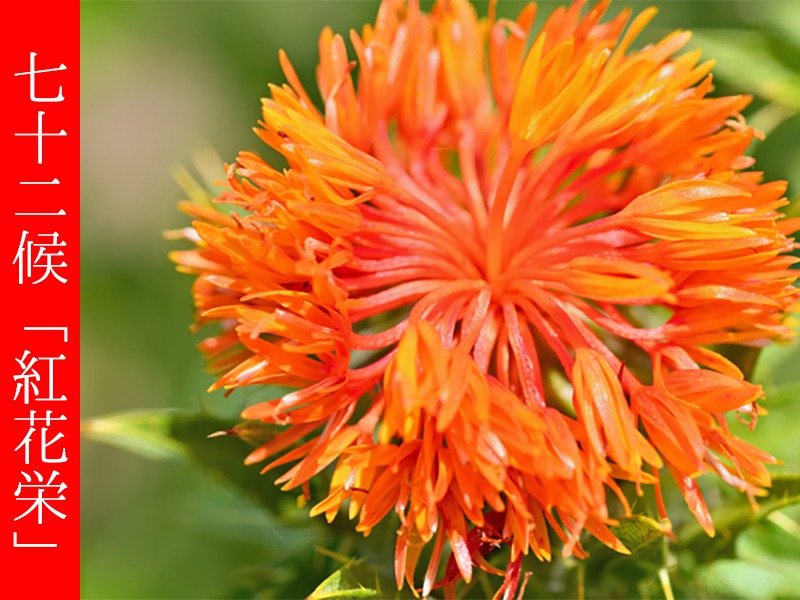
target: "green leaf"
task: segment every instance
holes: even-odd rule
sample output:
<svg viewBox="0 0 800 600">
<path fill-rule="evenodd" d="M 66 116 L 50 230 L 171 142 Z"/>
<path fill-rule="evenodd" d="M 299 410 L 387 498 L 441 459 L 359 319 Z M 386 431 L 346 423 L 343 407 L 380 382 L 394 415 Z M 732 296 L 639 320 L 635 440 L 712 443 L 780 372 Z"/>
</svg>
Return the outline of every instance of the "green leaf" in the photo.
<svg viewBox="0 0 800 600">
<path fill-rule="evenodd" d="M 357 599 L 373 599 L 384 598 L 378 589 L 370 588 L 362 585 L 351 571 L 352 563 L 348 563 L 329 577 L 318 586 L 306 600 L 334 600 Z"/>
<path fill-rule="evenodd" d="M 171 424 L 178 414 L 176 410 L 145 410 L 113 414 L 81 422 L 81 432 L 84 437 L 109 444 L 151 459 L 172 459 L 189 457 L 185 446 L 170 436 Z"/>
<path fill-rule="evenodd" d="M 768 498 L 761 505 L 761 511 L 759 511 L 759 518 L 763 517 L 775 510 L 800 503 L 800 474 L 796 473 L 784 474 L 774 476 L 772 484 Z"/>
<path fill-rule="evenodd" d="M 194 414 L 173 410 L 152 410 L 114 414 L 85 421 L 82 425 L 82 431 L 85 437 L 113 445 L 149 458 L 162 459 L 189 459 L 217 479 L 232 486 L 257 503 L 274 511 L 286 495 L 281 493 L 269 477 L 262 476 L 258 467 L 244 465 L 243 460 L 249 453 L 249 445 L 265 441 L 271 433 L 267 426 L 258 427 L 250 423 L 237 425 L 230 421 L 222 420 L 207 414 Z M 244 435 L 236 435 L 241 427 Z"/>
<path fill-rule="evenodd" d="M 772 53 L 782 60 L 787 65 L 794 66 L 796 71 L 800 69 L 797 59 L 800 54 L 800 28 L 796 27 L 800 17 L 800 6 L 794 1 L 788 2 L 768 2 L 759 7 L 759 11 L 748 14 L 748 18 L 758 29 L 766 34 L 772 43 Z"/>
<path fill-rule="evenodd" d="M 669 534 L 670 529 L 667 521 L 659 522 L 653 519 L 643 515 L 635 515 L 633 516 L 620 518 L 617 526 L 610 527 L 611 530 L 617 537 L 632 553 Z"/>
<path fill-rule="evenodd" d="M 727 502 L 725 507 L 711 514 L 717 532 L 715 538 L 708 538 L 697 523 L 687 524 L 678 535 L 679 546 L 691 550 L 700 562 L 710 562 L 719 557 L 730 557 L 735 555 L 735 546 L 739 535 L 752 525 L 767 517 L 773 512 L 800 503 L 800 474 L 778 474 L 773 476 L 773 482 L 767 496 L 758 500 L 759 508 L 756 512 L 744 498 L 735 506 Z"/>
<path fill-rule="evenodd" d="M 747 561 L 734 559 L 723 559 L 715 562 L 699 570 L 696 577 L 700 586 L 713 597 L 718 597 L 754 599 L 791 598 L 798 588 L 797 576 L 783 569 L 775 568 L 768 564 L 754 564 Z"/>
<path fill-rule="evenodd" d="M 746 598 L 787 598 L 796 596 L 796 591 L 800 586 L 800 538 L 796 530 L 799 528 L 796 522 L 779 512 L 766 519 L 751 526 L 737 538 L 736 547 L 737 559 L 717 561 L 700 569 L 698 573 L 699 583 L 714 594 Z"/>
<path fill-rule="evenodd" d="M 279 502 L 287 498 L 273 482 L 274 477 L 260 475 L 260 466 L 244 466 L 244 460 L 250 450 L 246 442 L 234 435 L 208 439 L 209 435 L 219 431 L 232 428 L 229 423 L 208 415 L 180 414 L 171 424 L 170 435 L 187 449 L 190 459 L 220 481 L 232 485 L 254 501 L 274 511 Z"/>
<path fill-rule="evenodd" d="M 752 377 L 753 382 L 764 386 L 768 394 L 768 401 L 771 401 L 771 394 L 780 393 L 783 386 L 795 384 L 800 384 L 800 371 L 794 367 L 800 360 L 800 344 L 794 343 L 777 343 L 766 347 L 761 353 Z"/>
</svg>

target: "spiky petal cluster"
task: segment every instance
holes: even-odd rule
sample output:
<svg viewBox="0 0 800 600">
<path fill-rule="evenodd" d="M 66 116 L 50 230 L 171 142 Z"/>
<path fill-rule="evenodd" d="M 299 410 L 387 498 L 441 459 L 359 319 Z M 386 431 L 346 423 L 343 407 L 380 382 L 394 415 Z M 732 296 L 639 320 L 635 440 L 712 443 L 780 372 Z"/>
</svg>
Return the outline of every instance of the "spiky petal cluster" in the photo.
<svg viewBox="0 0 800 600">
<path fill-rule="evenodd" d="M 230 214 L 188 205 L 196 249 L 173 254 L 181 269 L 197 275 L 194 292 L 199 324 L 220 323 L 221 331 L 201 345 L 220 377 L 213 388 L 290 385 L 295 391 L 245 409 L 243 417 L 286 425 L 282 433 L 249 455 L 249 464 L 272 458 L 265 471 L 294 463 L 277 481 L 290 490 L 331 466 L 330 494 L 311 510 L 332 520 L 344 504 L 365 535 L 391 511 L 400 517 L 395 563 L 398 582 L 413 584 L 422 546 L 435 544 L 421 591 L 432 589 L 445 543 L 453 550 L 443 583 L 471 578 L 474 565 L 498 573 L 482 556 L 497 545 L 510 545 L 510 563 L 500 594 L 514 595 L 524 553 L 550 559 L 549 529 L 563 539 L 565 553 L 583 554 L 577 539 L 584 529 L 621 552 L 624 548 L 609 531 L 608 490 L 628 506 L 617 481 L 657 486 L 660 472 L 668 468 L 704 529 L 714 530 L 695 478 L 709 470 L 753 497 L 771 482 L 765 464 L 775 459 L 731 435 L 724 412 L 755 414 L 763 391 L 711 346 L 730 343 L 757 345 L 792 335 L 784 320 L 796 299 L 789 235 L 799 224 L 781 219 L 784 183 L 764 183 L 743 153 L 756 134 L 739 115 L 748 97 L 711 98 L 711 62 L 699 63 L 699 52 L 678 54 L 690 36 L 682 31 L 633 53 L 630 44 L 655 13 L 648 9 L 632 19 L 627 9 L 604 23 L 605 1 L 581 17 L 582 2 L 554 11 L 540 31 L 532 31 L 537 6 L 527 5 L 516 20 L 479 19 L 466 1 L 440 1 L 425 15 L 414 1 L 386 0 L 374 25 L 349 35 L 358 60 L 351 62 L 342 37 L 323 31 L 317 77 L 325 108 L 318 111 L 283 53 L 279 56 L 289 84 L 271 87 L 257 134 L 290 165 L 280 172 L 247 151 L 228 170 L 229 191 L 218 200 L 241 209 Z"/>
</svg>

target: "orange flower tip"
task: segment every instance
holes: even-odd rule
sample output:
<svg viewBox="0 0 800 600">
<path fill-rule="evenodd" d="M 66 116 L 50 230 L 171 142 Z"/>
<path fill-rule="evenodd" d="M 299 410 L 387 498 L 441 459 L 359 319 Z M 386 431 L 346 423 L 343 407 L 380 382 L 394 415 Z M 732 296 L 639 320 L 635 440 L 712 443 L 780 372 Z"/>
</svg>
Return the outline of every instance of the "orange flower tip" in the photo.
<svg viewBox="0 0 800 600">
<path fill-rule="evenodd" d="M 759 497 L 761 498 L 769 496 L 770 492 L 767 490 L 763 488 L 757 488 L 751 491 L 751 492 L 755 497 Z"/>
<path fill-rule="evenodd" d="M 299 484 L 293 481 L 289 481 L 281 485 L 280 489 L 285 492 L 296 488 Z M 281 478 L 275 480 L 276 485 L 281 483 Z M 262 473 L 268 471 L 268 467 L 262 470 Z"/>
<path fill-rule="evenodd" d="M 368 537 L 372 531 L 373 527 L 371 526 L 365 526 L 359 523 L 355 528 L 358 533 L 363 533 L 364 537 Z M 328 523 L 332 522 L 335 515 L 331 515 L 328 519 Z M 328 517 L 328 515 L 325 516 Z"/>
<path fill-rule="evenodd" d="M 248 455 L 244 460 L 244 465 L 249 466 L 262 462 L 266 458 L 264 450 L 261 446 L 255 450 Z"/>
<path fill-rule="evenodd" d="M 703 530 L 707 535 L 708 537 L 713 538 L 716 536 L 715 526 L 711 523 L 701 523 L 701 526 Z"/>
<path fill-rule="evenodd" d="M 631 555 L 632 553 L 622 542 L 617 539 L 615 539 L 610 548 L 620 554 L 625 555 Z"/>
<path fill-rule="evenodd" d="M 538 553 L 537 552 L 537 557 L 544 562 L 550 562 L 552 559 L 552 553 L 548 550 L 540 549 Z M 540 546 L 541 548 L 541 544 L 540 542 Z"/>
<path fill-rule="evenodd" d="M 247 420 L 261 420 L 265 413 L 263 404 L 260 403 L 244 408 L 240 414 L 240 418 Z M 270 414 L 273 412 L 270 410 L 266 411 Z M 270 408 L 272 408 L 272 405 L 266 405 Z"/>
<path fill-rule="evenodd" d="M 800 217 L 794 217 L 790 218 L 786 217 L 779 220 L 776 224 L 777 228 L 785 235 L 791 235 L 797 233 L 800 229 Z M 795 248 L 797 248 L 797 244 L 795 244 Z"/>
</svg>

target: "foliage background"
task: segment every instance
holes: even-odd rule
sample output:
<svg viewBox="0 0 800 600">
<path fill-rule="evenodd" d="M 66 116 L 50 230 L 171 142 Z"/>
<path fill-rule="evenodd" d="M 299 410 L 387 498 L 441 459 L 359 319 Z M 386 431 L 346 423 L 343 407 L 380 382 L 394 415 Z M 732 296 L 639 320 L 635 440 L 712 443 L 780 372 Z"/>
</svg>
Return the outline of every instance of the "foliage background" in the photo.
<svg viewBox="0 0 800 600">
<path fill-rule="evenodd" d="M 179 164 L 195 172 L 222 174 L 221 160 L 231 161 L 239 149 L 265 150 L 252 132 L 268 82 L 283 82 L 276 59 L 279 47 L 287 51 L 307 89 L 312 90 L 319 32 L 325 24 L 342 33 L 373 19 L 378 2 L 310 1 L 228 1 L 81 2 L 82 204 L 82 410 L 84 419 L 134 409 L 174 407 L 230 418 L 264 392 L 238 392 L 229 398 L 204 393 L 211 382 L 193 345 L 200 339 L 187 333 L 192 316 L 189 277 L 177 274 L 165 256 L 176 244 L 162 240 L 162 231 L 188 224 L 174 207 L 184 196 L 170 172 Z M 271 478 L 257 481 L 282 509 L 282 518 L 264 511 L 184 461 L 154 461 L 87 438 L 82 447 L 82 598 L 247 598 L 248 588 L 305 598 L 338 562 L 315 550 L 315 545 L 359 555 L 367 547 L 301 518 L 298 528 L 286 523 L 294 497 L 270 494 Z M 747 117 L 770 135 L 753 151 L 770 179 L 791 179 L 790 197 L 800 194 L 800 0 L 688 1 L 633 3 L 638 10 L 655 3 L 661 11 L 642 39 L 654 39 L 676 28 L 693 29 L 706 57 L 717 57 L 718 93 L 752 92 L 757 96 Z M 769 536 L 751 543 L 748 563 L 758 565 L 755 571 L 721 561 L 700 574 L 712 578 L 708 594 L 739 596 L 790 596 L 800 587 L 798 535 Z M 768 415 L 751 438 L 786 462 L 782 469 L 800 473 L 797 437 L 800 352 L 796 346 L 774 350 L 760 360 L 756 377 L 768 387 Z M 592 592 L 593 579 L 587 582 L 587 594 L 663 593 L 635 583 L 642 573 L 625 565 L 616 573 L 629 585 Z M 377 537 L 368 544 L 375 561 L 390 564 L 394 545 Z M 522 4 L 501 1 L 500 12 L 515 15 Z M 561 3 L 540 1 L 540 15 Z M 676 520 L 687 518 L 677 505 Z M 632 2 L 618 2 L 613 12 Z"/>
</svg>

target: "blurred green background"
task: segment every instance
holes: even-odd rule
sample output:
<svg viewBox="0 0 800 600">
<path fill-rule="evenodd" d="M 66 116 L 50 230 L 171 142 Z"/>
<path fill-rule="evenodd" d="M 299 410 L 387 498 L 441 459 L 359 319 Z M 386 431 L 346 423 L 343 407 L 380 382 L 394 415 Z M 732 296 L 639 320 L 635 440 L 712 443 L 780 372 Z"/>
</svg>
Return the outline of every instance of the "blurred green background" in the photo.
<svg viewBox="0 0 800 600">
<path fill-rule="evenodd" d="M 316 88 L 313 82 L 319 32 L 325 24 L 342 33 L 374 19 L 378 2 L 325 1 L 81 2 L 82 210 L 82 410 L 84 418 L 137 409 L 175 407 L 232 417 L 259 392 L 238 392 L 229 398 L 204 393 L 211 382 L 193 345 L 200 339 L 188 333 L 192 312 L 189 276 L 177 274 L 165 254 L 181 245 L 162 240 L 162 231 L 185 226 L 189 221 L 174 208 L 184 195 L 170 173 L 179 164 L 194 172 L 222 174 L 222 161 L 232 161 L 240 149 L 264 150 L 252 132 L 268 82 L 283 82 L 276 54 L 284 47 L 309 91 Z M 316 587 L 318 580 L 283 581 L 297 572 L 282 567 L 290 554 L 312 563 L 320 558 L 313 546 L 325 544 L 324 529 L 289 531 L 224 486 L 182 461 L 154 461 L 87 439 L 82 446 L 82 597 L 89 599 L 242 597 L 233 582 L 253 576 L 279 582 L 302 598 Z M 722 1 L 616 2 L 611 12 L 631 3 L 638 9 L 657 4 L 661 11 L 642 39 L 654 39 L 675 28 L 697 30 L 696 42 L 708 57 L 717 57 L 718 93 L 749 91 L 757 96 L 747 116 L 770 136 L 753 150 L 770 179 L 794 179 L 790 194 L 800 191 L 800 1 Z M 798 387 L 796 351 L 781 349 L 758 375 L 780 391 L 765 403 L 773 415 L 764 419 L 754 437 L 769 451 L 786 459 L 786 469 L 800 471 L 794 420 L 785 418 Z M 500 2 L 500 12 L 515 15 L 521 3 Z M 389 544 L 373 549 L 390 563 L 394 548 Z M 265 567 L 255 575 L 242 569 L 251 565 Z M 540 14 L 560 3 L 541 2 Z"/>
</svg>

